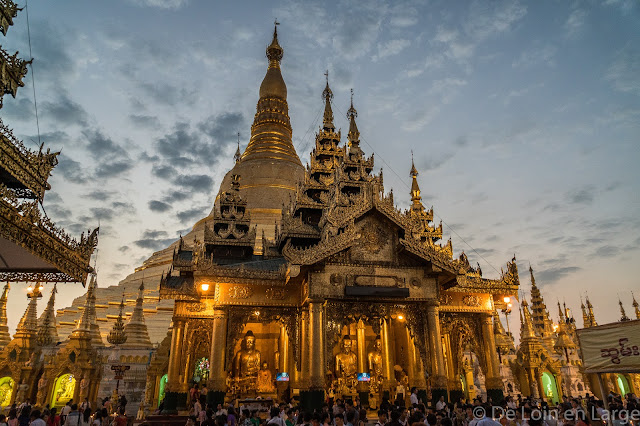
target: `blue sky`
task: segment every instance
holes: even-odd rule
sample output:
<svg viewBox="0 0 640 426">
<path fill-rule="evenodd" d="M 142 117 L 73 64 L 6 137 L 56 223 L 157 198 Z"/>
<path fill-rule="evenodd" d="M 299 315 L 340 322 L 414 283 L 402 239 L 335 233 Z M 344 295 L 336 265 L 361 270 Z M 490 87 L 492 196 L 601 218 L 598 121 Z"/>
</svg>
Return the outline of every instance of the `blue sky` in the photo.
<svg viewBox="0 0 640 426">
<path fill-rule="evenodd" d="M 579 311 L 579 296 L 588 291 L 601 323 L 618 319 L 617 293 L 626 303 L 638 285 L 636 269 L 640 261 L 640 169 L 640 6 L 633 0 L 581 1 L 461 1 L 213 2 L 181 0 L 79 1 L 52 2 L 31 0 L 29 7 L 41 140 L 62 152 L 44 203 L 48 215 L 74 235 L 101 223 L 98 264 L 100 286 L 116 284 L 156 250 L 161 249 L 210 211 L 221 177 L 231 166 L 238 131 L 245 147 L 266 66 L 264 48 L 270 41 L 273 19 L 278 18 L 294 143 L 303 162 L 307 159 L 319 121 L 326 68 L 334 94 L 336 125 L 345 129 L 350 87 L 353 91 L 365 153 L 376 152 L 376 167 L 383 167 L 387 190 L 392 187 L 399 207 L 408 208 L 409 167 L 413 150 L 425 204 L 433 206 L 457 252 L 465 250 L 473 264 L 479 261 L 486 276 L 495 277 L 513 254 L 517 255 L 524 291 L 529 289 L 528 267 L 530 263 L 554 316 L 556 298 Z M 1 118 L 33 149 L 37 138 L 30 73 L 16 100 L 6 98 Z M 2 44 L 28 57 L 26 17 L 22 11 Z M 17 285 L 12 293 L 9 314 L 15 326 L 27 302 Z M 65 286 L 56 302 L 60 309 L 84 291 L 78 286 Z"/>
</svg>

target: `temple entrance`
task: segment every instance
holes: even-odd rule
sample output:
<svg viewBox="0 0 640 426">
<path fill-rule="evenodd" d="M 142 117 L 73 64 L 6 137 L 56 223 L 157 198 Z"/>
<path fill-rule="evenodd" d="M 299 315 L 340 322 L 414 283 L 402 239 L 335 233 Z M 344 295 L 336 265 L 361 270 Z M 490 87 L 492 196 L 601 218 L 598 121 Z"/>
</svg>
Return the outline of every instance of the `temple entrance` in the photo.
<svg viewBox="0 0 640 426">
<path fill-rule="evenodd" d="M 51 407 L 55 407 L 59 408 L 64 406 L 69 401 L 73 399 L 76 383 L 75 377 L 71 374 L 62 374 L 55 380 L 54 384 L 50 403 Z"/>
<path fill-rule="evenodd" d="M 616 382 L 618 386 L 619 392 L 622 397 L 623 397 L 627 396 L 625 395 L 630 392 L 630 389 L 629 384 L 627 379 L 624 375 L 620 374 L 617 374 Z"/>
<path fill-rule="evenodd" d="M 158 389 L 159 387 L 158 396 L 158 405 L 160 405 L 164 399 L 166 387 L 168 376 L 169 375 L 165 374 L 161 377 L 159 384 Z"/>
<path fill-rule="evenodd" d="M 209 372 L 210 368 L 209 359 L 206 357 L 202 357 L 197 359 L 195 363 L 195 367 L 193 377 L 193 383 L 206 383 L 209 376 Z"/>
<path fill-rule="evenodd" d="M 15 383 L 11 377 L 6 376 L 1 378 L 0 379 L 0 406 L 5 407 L 9 406 L 11 401 L 12 396 Z"/>
<path fill-rule="evenodd" d="M 543 391 L 545 399 L 554 403 L 558 403 L 559 400 L 556 381 L 552 374 L 546 371 L 542 373 L 542 378 Z"/>
</svg>

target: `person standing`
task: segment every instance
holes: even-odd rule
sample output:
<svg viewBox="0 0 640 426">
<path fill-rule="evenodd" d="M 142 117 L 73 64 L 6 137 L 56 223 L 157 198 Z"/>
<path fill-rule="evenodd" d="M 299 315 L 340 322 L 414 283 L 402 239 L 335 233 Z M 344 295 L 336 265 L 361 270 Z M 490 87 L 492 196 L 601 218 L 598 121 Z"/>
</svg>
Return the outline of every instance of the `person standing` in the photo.
<svg viewBox="0 0 640 426">
<path fill-rule="evenodd" d="M 31 419 L 30 426 L 46 426 L 46 425 L 45 421 L 41 418 L 41 412 L 38 410 L 33 410 L 30 417 Z"/>
<path fill-rule="evenodd" d="M 78 410 L 78 408 L 77 404 L 72 404 L 69 412 L 66 416 L 64 423 L 64 426 L 82 426 L 81 414 Z"/>
</svg>

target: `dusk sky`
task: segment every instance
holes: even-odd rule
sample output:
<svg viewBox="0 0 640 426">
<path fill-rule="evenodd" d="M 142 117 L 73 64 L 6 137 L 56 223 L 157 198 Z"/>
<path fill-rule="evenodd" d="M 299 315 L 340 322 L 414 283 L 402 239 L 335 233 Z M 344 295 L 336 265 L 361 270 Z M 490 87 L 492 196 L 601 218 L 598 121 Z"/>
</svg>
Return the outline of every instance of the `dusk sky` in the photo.
<svg viewBox="0 0 640 426">
<path fill-rule="evenodd" d="M 619 319 L 618 294 L 632 317 L 631 290 L 640 300 L 640 166 L 640 5 L 636 0 L 570 1 L 336 1 L 216 2 L 188 0 L 62 1 L 30 0 L 29 13 L 41 141 L 54 150 L 63 150 L 43 204 L 49 216 L 73 236 L 101 224 L 97 264 L 100 286 L 115 285 L 155 251 L 164 248 L 210 212 L 223 174 L 231 168 L 238 133 L 242 150 L 248 142 L 260 84 L 266 70 L 265 46 L 271 41 L 274 18 L 279 20 L 279 41 L 285 52 L 282 64 L 296 149 L 305 164 L 321 121 L 325 69 L 334 93 L 336 125 L 346 131 L 350 87 L 353 91 L 365 154 L 375 152 L 376 170 L 383 167 L 386 190 L 393 189 L 398 208 L 408 208 L 412 149 L 426 206 L 434 205 L 437 221 L 443 219 L 445 239 L 451 236 L 456 257 L 464 249 L 472 264 L 479 262 L 486 277 L 498 278 L 501 269 L 516 253 L 522 286 L 528 298 L 530 264 L 554 319 L 557 315 L 556 302 L 566 300 L 581 324 L 580 297 L 588 293 L 600 324 Z M 15 100 L 7 94 L 0 115 L 30 149 L 38 149 L 31 71 Z M 2 43 L 5 49 L 29 58 L 26 11 L 21 11 Z M 8 310 L 11 333 L 26 307 L 25 285 L 14 285 Z M 55 307 L 65 307 L 85 289 L 75 284 L 62 285 Z M 518 324 L 515 311 L 510 325 Z"/>
</svg>

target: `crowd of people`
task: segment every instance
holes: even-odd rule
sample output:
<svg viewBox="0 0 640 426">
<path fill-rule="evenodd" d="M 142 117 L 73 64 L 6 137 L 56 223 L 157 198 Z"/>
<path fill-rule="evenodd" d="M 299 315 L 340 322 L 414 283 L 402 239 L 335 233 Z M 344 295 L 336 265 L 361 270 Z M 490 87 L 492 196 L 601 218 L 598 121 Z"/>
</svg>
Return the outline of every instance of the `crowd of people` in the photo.
<svg viewBox="0 0 640 426">
<path fill-rule="evenodd" d="M 413 390 L 407 405 L 397 399 L 393 402 L 383 399 L 378 410 L 373 412 L 360 405 L 359 400 L 329 400 L 318 410 L 306 411 L 295 405 L 295 401 L 272 406 L 267 413 L 245 407 L 223 406 L 210 407 L 200 398 L 193 398 L 187 426 L 372 426 L 573 426 L 638 425 L 640 420 L 640 402 L 634 394 L 628 393 L 625 397 L 612 393 L 608 395 L 608 411 L 604 410 L 605 403 L 591 395 L 574 398 L 565 397 L 557 404 L 551 404 L 542 399 L 507 397 L 498 404 L 478 398 L 472 401 L 461 399 L 453 403 L 445 401 L 444 396 L 431 404 L 425 404 L 417 398 L 417 391 Z"/>
<path fill-rule="evenodd" d="M 126 407 L 126 399 L 124 396 L 119 399 L 117 404 L 113 405 L 110 398 L 105 398 L 97 409 L 93 410 L 87 398 L 79 404 L 69 400 L 59 411 L 56 407 L 50 407 L 48 403 L 42 409 L 32 406 L 28 398 L 19 405 L 15 403 L 9 408 L 7 415 L 0 413 L 0 426 L 126 426 L 128 421 L 125 413 Z"/>
</svg>

